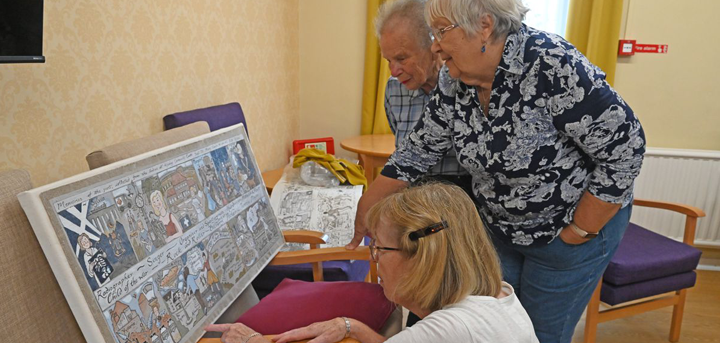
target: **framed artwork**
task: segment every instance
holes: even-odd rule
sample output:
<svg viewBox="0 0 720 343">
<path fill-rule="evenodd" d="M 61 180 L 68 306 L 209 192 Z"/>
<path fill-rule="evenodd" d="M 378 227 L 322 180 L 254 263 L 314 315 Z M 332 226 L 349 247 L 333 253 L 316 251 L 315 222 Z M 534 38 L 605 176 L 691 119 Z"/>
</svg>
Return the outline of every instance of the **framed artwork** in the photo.
<svg viewBox="0 0 720 343">
<path fill-rule="evenodd" d="M 19 198 L 73 313 L 88 342 L 194 342 L 204 334 L 203 327 L 215 321 L 251 282 L 281 248 L 284 242 L 244 128 L 239 125 L 201 136 L 22 193 Z"/>
</svg>

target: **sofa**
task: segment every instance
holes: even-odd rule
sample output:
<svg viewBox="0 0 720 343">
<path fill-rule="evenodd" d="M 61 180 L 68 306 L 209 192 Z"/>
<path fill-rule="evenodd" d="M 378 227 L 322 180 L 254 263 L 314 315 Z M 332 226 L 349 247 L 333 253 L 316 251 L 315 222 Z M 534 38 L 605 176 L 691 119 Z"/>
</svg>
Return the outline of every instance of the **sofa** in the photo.
<svg viewBox="0 0 720 343">
<path fill-rule="evenodd" d="M 82 333 L 56 280 L 31 226 L 17 199 L 17 194 L 32 188 L 29 173 L 23 170 L 0 171 L 0 273 L 5 279 L 0 284 L 0 291 L 5 297 L 0 303 L 0 342 L 47 342 L 70 343 L 85 342 Z"/>
</svg>

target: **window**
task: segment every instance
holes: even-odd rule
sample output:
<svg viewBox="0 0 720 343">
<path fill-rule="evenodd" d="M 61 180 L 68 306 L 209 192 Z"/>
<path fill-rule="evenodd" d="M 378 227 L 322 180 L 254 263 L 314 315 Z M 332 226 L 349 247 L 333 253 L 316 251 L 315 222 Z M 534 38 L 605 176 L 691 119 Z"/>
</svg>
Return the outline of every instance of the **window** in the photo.
<svg viewBox="0 0 720 343">
<path fill-rule="evenodd" d="M 570 0 L 523 0 L 523 2 L 530 10 L 527 14 L 524 22 L 531 27 L 548 32 L 555 33 L 564 37 L 565 33 L 569 3 Z"/>
</svg>

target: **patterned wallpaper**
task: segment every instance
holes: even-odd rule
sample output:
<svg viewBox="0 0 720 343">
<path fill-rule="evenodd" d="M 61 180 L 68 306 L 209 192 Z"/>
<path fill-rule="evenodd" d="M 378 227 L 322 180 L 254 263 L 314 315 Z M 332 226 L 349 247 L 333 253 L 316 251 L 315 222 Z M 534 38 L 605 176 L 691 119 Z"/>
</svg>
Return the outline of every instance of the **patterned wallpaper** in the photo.
<svg viewBox="0 0 720 343">
<path fill-rule="evenodd" d="M 88 170 L 84 157 L 90 152 L 118 142 L 145 136 L 162 131 L 162 116 L 170 113 L 238 101 L 245 111 L 256 157 L 262 171 L 287 164 L 292 139 L 297 136 L 299 124 L 299 29 L 298 0 L 273 0 L 251 1 L 226 0 L 200 1 L 180 0 L 126 1 L 54 0 L 45 2 L 44 54 L 47 60 L 46 64 L 0 65 L 0 169 L 20 168 L 29 170 L 35 187 Z"/>
</svg>

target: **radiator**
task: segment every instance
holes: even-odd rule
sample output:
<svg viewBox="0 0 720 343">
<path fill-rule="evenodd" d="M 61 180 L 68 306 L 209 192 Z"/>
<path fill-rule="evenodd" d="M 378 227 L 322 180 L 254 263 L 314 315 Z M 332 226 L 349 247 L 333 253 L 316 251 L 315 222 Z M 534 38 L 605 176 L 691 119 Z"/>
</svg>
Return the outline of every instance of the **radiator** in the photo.
<svg viewBox="0 0 720 343">
<path fill-rule="evenodd" d="M 686 150 L 674 149 L 647 148 L 641 172 L 635 183 L 635 197 L 640 199 L 665 201 L 686 204 L 701 208 L 707 216 L 698 220 L 695 243 L 699 245 L 720 246 L 720 151 Z M 664 210 L 651 209 L 634 206 L 631 221 L 648 229 L 678 240 L 682 240 L 685 216 Z"/>
</svg>

